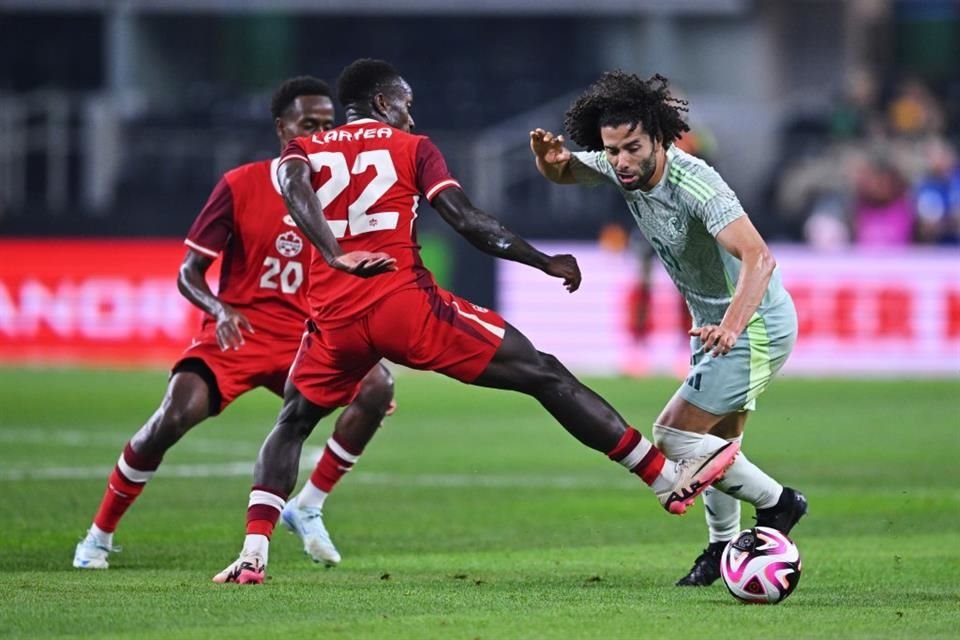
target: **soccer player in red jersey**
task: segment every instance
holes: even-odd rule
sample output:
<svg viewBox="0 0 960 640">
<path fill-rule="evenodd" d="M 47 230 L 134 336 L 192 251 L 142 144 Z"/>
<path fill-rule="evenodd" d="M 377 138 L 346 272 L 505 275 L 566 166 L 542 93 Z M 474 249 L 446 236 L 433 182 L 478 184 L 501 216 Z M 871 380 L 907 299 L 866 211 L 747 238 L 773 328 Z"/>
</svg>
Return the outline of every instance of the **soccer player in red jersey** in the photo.
<svg viewBox="0 0 960 640">
<path fill-rule="evenodd" d="M 479 249 L 494 256 L 524 263 L 562 280 L 571 293 L 579 287 L 581 275 L 574 257 L 567 255 L 546 256 L 472 204 L 457 181 L 449 174 L 444 158 L 428 137 L 412 134 L 412 90 L 395 69 L 383 61 L 364 59 L 347 66 L 338 80 L 337 94 L 347 113 L 347 125 L 292 141 L 283 153 L 278 170 L 280 186 L 292 217 L 315 245 L 308 294 L 316 330 L 305 335 L 294 363 L 282 410 L 260 452 L 247 513 L 247 535 L 239 558 L 213 578 L 215 582 L 263 583 L 271 532 L 295 483 L 302 443 L 320 419 L 348 402 L 357 383 L 382 357 L 418 369 L 434 370 L 469 384 L 518 391 L 535 397 L 577 440 L 619 462 L 651 486 L 668 512 L 680 513 L 733 462 L 739 447 L 726 444 L 708 455 L 680 462 L 669 461 L 599 396 L 579 382 L 554 356 L 537 351 L 527 338 L 496 314 L 440 288 L 420 260 L 414 224 L 420 199 L 430 202 L 444 220 Z M 381 265 L 383 252 L 396 259 L 395 270 L 367 279 L 352 277 L 329 267 L 342 250 L 367 251 Z"/>
<path fill-rule="evenodd" d="M 237 397 L 259 386 L 282 395 L 290 367 L 299 346 L 310 309 L 306 296 L 311 248 L 287 212 L 276 179 L 277 159 L 251 163 L 229 171 L 221 178 L 186 236 L 187 252 L 179 272 L 178 286 L 185 298 L 206 313 L 200 332 L 175 365 L 160 407 L 126 444 L 86 537 L 77 545 L 73 563 L 76 568 L 106 569 L 118 522 L 155 473 L 166 451 L 194 426 L 221 411 Z M 319 461 L 323 497 L 351 466 L 375 432 L 393 400 L 393 382 L 387 369 L 373 362 L 356 382 L 348 400 L 351 404 L 340 417 Z M 328 130 L 333 127 L 334 111 L 329 86 L 313 77 L 297 77 L 282 83 L 273 98 L 271 108 L 281 149 L 295 137 Z M 319 543 L 307 551 L 315 560 L 335 564 L 341 559 L 323 527 L 319 509 L 314 507 L 309 525 Z M 371 257 L 363 253 L 344 256 L 336 267 L 364 276 Z M 213 261 L 223 255 L 218 295 L 213 295 L 204 278 Z"/>
</svg>

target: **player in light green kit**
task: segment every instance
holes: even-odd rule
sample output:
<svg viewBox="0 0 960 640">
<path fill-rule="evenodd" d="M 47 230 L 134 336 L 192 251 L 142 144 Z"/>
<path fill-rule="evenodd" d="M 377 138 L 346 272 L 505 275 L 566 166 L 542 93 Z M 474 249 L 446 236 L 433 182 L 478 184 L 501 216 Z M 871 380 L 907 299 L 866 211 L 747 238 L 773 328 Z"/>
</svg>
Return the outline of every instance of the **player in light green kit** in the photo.
<svg viewBox="0 0 960 640">
<path fill-rule="evenodd" d="M 563 137 L 540 129 L 531 132 L 531 146 L 540 174 L 557 184 L 614 185 L 624 197 L 629 210 L 686 301 L 695 322 L 691 332 L 692 365 L 688 376 L 654 423 L 654 440 L 666 456 L 678 459 L 692 457 L 728 441 L 741 439 L 745 422 L 758 397 L 789 356 L 797 336 L 797 319 L 792 299 L 782 285 L 776 262 L 734 194 L 715 170 L 701 160 L 672 146 L 688 128 L 682 117 L 687 102 L 671 97 L 666 79 L 658 75 L 648 80 L 617 71 L 605 73 L 566 112 L 565 125 L 573 140 L 588 151 L 572 152 L 564 146 Z M 787 534 L 808 509 L 802 493 L 782 486 L 741 454 L 722 479 L 704 494 L 710 543 L 678 586 L 707 586 L 719 578 L 720 555 L 725 544 L 740 530 L 740 499 L 755 505 L 758 525 L 771 526 Z"/>
</svg>

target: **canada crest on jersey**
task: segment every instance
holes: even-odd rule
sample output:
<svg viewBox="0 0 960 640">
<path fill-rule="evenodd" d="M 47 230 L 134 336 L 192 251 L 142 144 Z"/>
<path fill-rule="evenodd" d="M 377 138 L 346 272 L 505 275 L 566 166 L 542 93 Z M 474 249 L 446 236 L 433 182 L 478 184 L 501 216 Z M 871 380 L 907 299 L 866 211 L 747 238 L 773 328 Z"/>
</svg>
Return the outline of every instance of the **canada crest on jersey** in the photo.
<svg viewBox="0 0 960 640">
<path fill-rule="evenodd" d="M 298 255 L 303 250 L 303 240 L 298 234 L 292 231 L 281 233 L 277 238 L 276 243 L 276 250 L 283 256 L 287 258 L 292 258 Z"/>
</svg>

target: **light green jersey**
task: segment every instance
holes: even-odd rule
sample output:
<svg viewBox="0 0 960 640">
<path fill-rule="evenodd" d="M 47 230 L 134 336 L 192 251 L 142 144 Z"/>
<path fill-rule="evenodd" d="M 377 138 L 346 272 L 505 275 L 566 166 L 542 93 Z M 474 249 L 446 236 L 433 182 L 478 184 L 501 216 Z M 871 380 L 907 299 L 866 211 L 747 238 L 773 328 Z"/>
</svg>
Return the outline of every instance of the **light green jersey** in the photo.
<svg viewBox="0 0 960 640">
<path fill-rule="evenodd" d="M 737 197 L 716 171 L 702 160 L 671 146 L 667 151 L 667 165 L 659 183 L 649 191 L 623 189 L 604 152 L 575 152 L 569 166 L 578 183 L 588 185 L 611 182 L 618 188 L 641 231 L 655 249 L 667 271 L 686 301 L 696 326 L 720 323 L 730 303 L 742 263 L 722 247 L 715 238 L 720 231 L 739 217 L 746 215 Z M 777 268 L 773 275 L 757 312 L 760 316 L 775 306 L 790 301 Z"/>
</svg>

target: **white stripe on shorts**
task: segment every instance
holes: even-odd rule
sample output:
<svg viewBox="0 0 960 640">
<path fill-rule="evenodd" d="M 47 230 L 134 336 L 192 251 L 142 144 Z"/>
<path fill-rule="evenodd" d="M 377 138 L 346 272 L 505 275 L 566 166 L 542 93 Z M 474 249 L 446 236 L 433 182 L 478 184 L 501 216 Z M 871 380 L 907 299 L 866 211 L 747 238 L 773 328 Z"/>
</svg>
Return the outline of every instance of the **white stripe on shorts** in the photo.
<svg viewBox="0 0 960 640">
<path fill-rule="evenodd" d="M 505 329 L 498 327 L 479 318 L 478 315 L 467 313 L 461 309 L 455 300 L 452 304 L 459 314 L 464 317 L 475 321 L 488 331 L 493 334 L 502 339 L 505 334 Z"/>
</svg>

